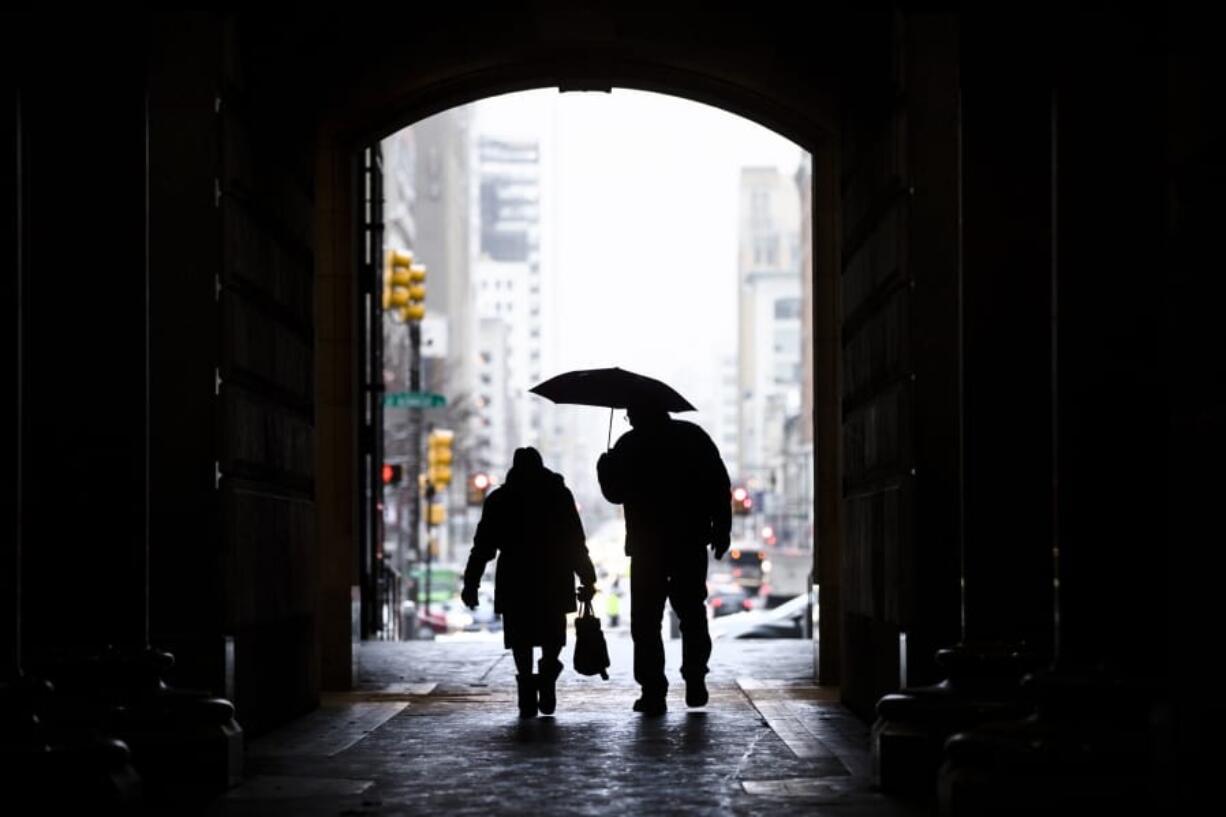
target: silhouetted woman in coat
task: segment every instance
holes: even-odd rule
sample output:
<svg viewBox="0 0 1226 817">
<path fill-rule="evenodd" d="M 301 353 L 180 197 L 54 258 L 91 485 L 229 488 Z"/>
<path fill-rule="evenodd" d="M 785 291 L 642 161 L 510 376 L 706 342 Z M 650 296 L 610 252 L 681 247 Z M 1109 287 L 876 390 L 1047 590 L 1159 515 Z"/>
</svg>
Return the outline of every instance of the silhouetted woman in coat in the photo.
<svg viewBox="0 0 1226 817">
<path fill-rule="evenodd" d="M 495 612 L 503 616 L 504 645 L 512 651 L 516 665 L 520 716 L 553 713 L 556 705 L 555 681 L 563 665 L 557 658 L 566 641 L 566 613 L 576 611 L 576 598 L 587 600 L 593 596 L 596 575 L 586 548 L 584 531 L 573 498 L 560 475 L 545 468 L 539 453 L 531 447 L 517 449 L 504 485 L 490 493 L 485 500 L 465 572 L 462 599 L 472 609 L 478 605 L 477 591 L 486 563 L 498 554 L 495 581 Z M 538 675 L 533 675 L 533 647 L 542 648 Z M 576 573 L 584 586 L 576 593 L 574 584 Z"/>
</svg>

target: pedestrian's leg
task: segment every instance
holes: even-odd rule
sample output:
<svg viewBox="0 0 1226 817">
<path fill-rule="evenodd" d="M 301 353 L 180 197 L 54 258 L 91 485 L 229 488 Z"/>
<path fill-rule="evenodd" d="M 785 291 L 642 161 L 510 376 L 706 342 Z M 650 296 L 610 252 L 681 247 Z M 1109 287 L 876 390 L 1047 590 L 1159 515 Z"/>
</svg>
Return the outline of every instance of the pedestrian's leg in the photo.
<svg viewBox="0 0 1226 817">
<path fill-rule="evenodd" d="M 534 717 L 537 713 L 537 683 L 533 673 L 533 647 L 529 646 L 516 646 L 512 648 L 513 655 L 517 670 L 517 684 L 519 713 L 521 717 Z"/>
<path fill-rule="evenodd" d="M 668 682 L 664 672 L 664 649 L 661 634 L 662 618 L 667 591 L 665 574 L 660 564 L 635 556 L 631 571 L 631 633 L 634 646 L 634 676 L 642 690 L 642 697 L 635 703 L 635 710 L 651 714 L 660 714 L 664 711 Z"/>
<path fill-rule="evenodd" d="M 522 675 L 531 675 L 533 671 L 533 648 L 530 646 L 517 646 L 512 648 L 513 656 L 517 672 Z"/>
<path fill-rule="evenodd" d="M 556 680 L 562 669 L 562 664 L 558 658 L 563 645 L 559 643 L 542 645 L 538 676 L 539 709 L 541 714 L 550 715 L 556 710 Z"/>
<path fill-rule="evenodd" d="M 669 580 L 669 601 L 679 620 L 682 639 L 682 662 L 681 673 L 687 683 L 686 701 L 688 706 L 704 706 L 708 700 L 708 693 L 704 682 L 712 647 L 706 613 L 706 550 L 700 552 L 701 562 L 689 553 L 685 562 L 677 564 Z"/>
</svg>

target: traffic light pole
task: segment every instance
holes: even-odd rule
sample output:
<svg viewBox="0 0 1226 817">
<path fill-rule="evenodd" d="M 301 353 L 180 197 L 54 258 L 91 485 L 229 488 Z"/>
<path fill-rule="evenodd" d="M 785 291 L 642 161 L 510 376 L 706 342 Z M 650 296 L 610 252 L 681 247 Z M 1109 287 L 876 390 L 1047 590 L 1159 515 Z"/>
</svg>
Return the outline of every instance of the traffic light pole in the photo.
<svg viewBox="0 0 1226 817">
<path fill-rule="evenodd" d="M 432 559 L 434 547 L 433 534 L 433 527 L 429 513 L 427 519 L 427 536 L 425 562 L 425 593 L 424 612 L 428 615 L 430 611 L 432 572 Z M 426 496 L 427 508 L 432 504 L 435 494 L 435 489 L 433 483 L 428 483 L 426 489 Z"/>
<path fill-rule="evenodd" d="M 422 555 L 420 537 L 421 507 L 421 494 L 420 475 L 422 471 L 421 455 L 422 447 L 422 409 L 414 407 L 408 409 L 408 429 L 409 441 L 405 483 L 406 493 L 405 507 L 408 543 L 403 557 L 407 560 L 411 552 L 419 563 Z M 421 329 L 419 321 L 409 321 L 408 326 L 409 340 L 408 383 L 410 392 L 419 392 L 421 388 Z M 421 610 L 421 600 L 418 582 L 413 582 L 414 610 Z M 412 575 L 410 570 L 406 569 L 406 575 Z M 428 590 L 426 602 L 428 607 Z"/>
</svg>

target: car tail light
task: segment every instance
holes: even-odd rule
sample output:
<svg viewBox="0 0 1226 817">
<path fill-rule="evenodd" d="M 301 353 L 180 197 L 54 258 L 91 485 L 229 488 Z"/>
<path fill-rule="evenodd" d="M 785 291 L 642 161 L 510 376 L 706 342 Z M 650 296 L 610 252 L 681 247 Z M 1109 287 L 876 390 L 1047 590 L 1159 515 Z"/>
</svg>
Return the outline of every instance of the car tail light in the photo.
<svg viewBox="0 0 1226 817">
<path fill-rule="evenodd" d="M 747 610 L 752 608 L 752 603 L 750 599 L 746 598 L 746 599 L 742 600 L 741 606 Z"/>
<path fill-rule="evenodd" d="M 723 604 L 723 599 L 721 598 L 717 597 L 711 600 L 711 607 L 721 607 Z"/>
</svg>

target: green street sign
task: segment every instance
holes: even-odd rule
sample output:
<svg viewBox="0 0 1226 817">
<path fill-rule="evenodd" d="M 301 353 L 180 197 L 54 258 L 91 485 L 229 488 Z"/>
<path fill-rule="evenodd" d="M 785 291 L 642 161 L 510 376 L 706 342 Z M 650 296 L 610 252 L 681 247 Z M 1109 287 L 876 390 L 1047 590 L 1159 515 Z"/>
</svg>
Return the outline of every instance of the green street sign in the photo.
<svg viewBox="0 0 1226 817">
<path fill-rule="evenodd" d="M 383 401 L 384 407 L 397 408 L 427 408 L 440 407 L 446 405 L 446 399 L 444 395 L 428 392 L 392 392 L 384 394 Z"/>
</svg>

